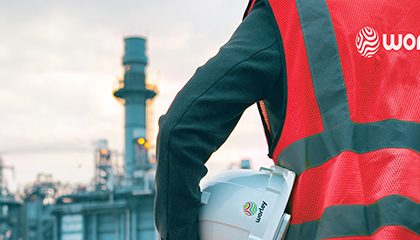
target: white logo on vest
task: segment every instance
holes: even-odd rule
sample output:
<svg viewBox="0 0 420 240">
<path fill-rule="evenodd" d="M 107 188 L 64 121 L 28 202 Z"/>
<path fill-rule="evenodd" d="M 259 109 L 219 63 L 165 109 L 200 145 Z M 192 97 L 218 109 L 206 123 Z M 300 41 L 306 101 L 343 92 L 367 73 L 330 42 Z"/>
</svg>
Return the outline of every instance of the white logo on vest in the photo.
<svg viewBox="0 0 420 240">
<path fill-rule="evenodd" d="M 356 37 L 356 46 L 358 51 L 362 56 L 366 58 L 370 58 L 378 51 L 380 43 L 379 38 L 377 31 L 370 27 L 366 26 L 360 30 Z"/>
</svg>

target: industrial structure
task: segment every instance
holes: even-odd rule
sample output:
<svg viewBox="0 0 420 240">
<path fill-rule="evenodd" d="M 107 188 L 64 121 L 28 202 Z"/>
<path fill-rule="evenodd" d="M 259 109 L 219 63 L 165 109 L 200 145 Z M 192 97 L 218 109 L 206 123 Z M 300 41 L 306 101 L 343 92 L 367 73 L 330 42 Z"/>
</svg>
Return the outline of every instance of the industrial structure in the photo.
<svg viewBox="0 0 420 240">
<path fill-rule="evenodd" d="M 145 68 L 147 64 L 147 58 L 145 54 L 145 49 L 146 43 L 144 38 L 132 37 L 125 39 L 125 54 L 122 60 L 125 70 L 124 79 L 118 90 L 114 92 L 114 96 L 124 100 L 125 112 L 125 172 L 129 180 L 133 184 L 132 188 L 141 191 L 147 190 L 147 185 L 145 174 L 150 168 L 150 162 L 148 158 L 148 149 L 150 145 L 146 138 L 146 101 L 155 97 L 156 92 L 146 88 L 146 80 Z"/>
<path fill-rule="evenodd" d="M 0 239 L 5 240 L 18 240 L 21 235 L 23 230 L 21 226 L 22 226 L 22 219 L 20 218 L 21 204 L 16 200 L 14 195 L 10 194 L 7 187 L 7 183 L 4 177 L 4 169 L 10 169 L 13 171 L 12 167 L 4 165 L 3 160 L 0 155 Z"/>
<path fill-rule="evenodd" d="M 54 240 L 53 234 L 54 218 L 52 213 L 56 199 L 60 193 L 59 190 L 62 187 L 60 183 L 53 181 L 52 175 L 39 173 L 34 183 L 25 187 L 23 194 L 20 197 L 23 202 L 22 207 L 21 216 L 20 218 L 23 224 L 20 225 L 22 229 L 21 234 L 22 240 Z"/>
<path fill-rule="evenodd" d="M 124 134 L 125 140 L 123 153 L 110 149 L 107 140 L 100 140 L 95 143 L 94 154 L 94 160 L 95 168 L 91 183 L 84 186 L 80 185 L 75 188 L 67 184 L 62 184 L 53 180 L 52 175 L 38 174 L 36 181 L 15 195 L 9 193 L 4 175 L 6 169 L 13 171 L 13 167 L 4 165 L 0 155 L 0 240 L 157 240 L 159 237 L 154 225 L 154 185 L 155 165 L 153 156 L 149 153 L 150 143 L 146 133 L 147 113 L 146 109 L 151 100 L 156 96 L 156 91 L 147 84 L 145 70 L 147 65 L 146 48 L 146 39 L 139 37 L 124 38 L 125 46 L 125 51 L 122 61 L 124 68 L 124 77 L 119 82 L 119 87 L 113 93 L 116 99 L 124 105 L 125 113 Z M 229 168 L 234 169 L 240 168 L 251 169 L 250 160 L 245 159 L 238 163 L 231 164 Z"/>
<path fill-rule="evenodd" d="M 122 59 L 122 63 L 125 69 L 124 78 L 120 83 L 119 88 L 112 94 L 124 104 L 125 110 L 125 148 L 123 156 L 124 167 L 120 165 L 120 154 L 110 149 L 106 140 L 101 140 L 96 144 L 95 155 L 95 172 L 93 180 L 93 189 L 79 189 L 76 193 L 59 196 L 52 212 L 55 218 L 53 228 L 53 240 L 154 240 L 158 238 L 154 225 L 153 215 L 154 199 L 154 167 L 150 160 L 149 150 L 150 144 L 146 137 L 146 101 L 154 97 L 156 92 L 147 88 L 145 80 L 145 70 L 147 63 L 147 58 L 145 54 L 146 39 L 138 37 L 125 38 L 125 53 Z M 45 238 L 35 238 L 40 240 Z"/>
<path fill-rule="evenodd" d="M 124 104 L 125 112 L 125 148 L 123 153 L 109 149 L 107 140 L 100 140 L 96 142 L 94 152 L 95 169 L 91 184 L 80 186 L 76 188 L 53 181 L 51 175 L 39 174 L 35 182 L 25 187 L 19 194 L 13 195 L 9 193 L 3 171 L 14 168 L 4 165 L 0 156 L 0 240 L 158 240 L 158 235 L 154 225 L 153 211 L 154 207 L 154 161 L 149 152 L 150 143 L 147 138 L 146 131 L 146 103 L 156 96 L 156 92 L 147 85 L 145 70 L 147 64 L 146 49 L 146 39 L 139 37 L 124 38 L 125 46 L 125 53 L 122 60 L 125 72 L 124 77 L 119 83 L 119 88 L 113 92 L 115 98 Z"/>
</svg>

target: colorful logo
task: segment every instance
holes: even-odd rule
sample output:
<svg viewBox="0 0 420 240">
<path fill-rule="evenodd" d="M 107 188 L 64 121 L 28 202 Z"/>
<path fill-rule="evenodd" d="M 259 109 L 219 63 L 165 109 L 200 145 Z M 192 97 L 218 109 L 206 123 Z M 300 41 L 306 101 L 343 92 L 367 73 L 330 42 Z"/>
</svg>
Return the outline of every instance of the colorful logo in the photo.
<svg viewBox="0 0 420 240">
<path fill-rule="evenodd" d="M 245 215 L 249 216 L 253 216 L 256 212 L 257 210 L 257 206 L 254 202 L 250 201 L 246 202 L 243 206 L 243 210 L 245 214 Z"/>
<path fill-rule="evenodd" d="M 358 51 L 363 57 L 370 58 L 378 51 L 380 43 L 379 36 L 377 32 L 377 31 L 370 27 L 366 26 L 360 30 L 356 37 L 356 46 Z"/>
</svg>

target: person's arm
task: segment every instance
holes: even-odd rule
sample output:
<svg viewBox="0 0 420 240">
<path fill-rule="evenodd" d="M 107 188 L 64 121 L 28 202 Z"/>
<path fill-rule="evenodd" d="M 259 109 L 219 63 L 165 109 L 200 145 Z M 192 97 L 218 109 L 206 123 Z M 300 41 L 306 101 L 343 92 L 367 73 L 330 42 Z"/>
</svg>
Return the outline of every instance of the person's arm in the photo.
<svg viewBox="0 0 420 240">
<path fill-rule="evenodd" d="M 157 228 L 163 240 L 198 240 L 198 213 L 200 206 L 200 194 L 199 181 L 207 174 L 207 169 L 204 165 L 212 153 L 222 145 L 236 125 L 245 109 L 254 103 L 270 96 L 283 84 L 280 78 L 282 70 L 280 53 L 276 27 L 273 23 L 263 1 L 258 1 L 250 13 L 243 21 L 227 44 L 222 47 L 218 54 L 197 70 L 195 74 L 177 95 L 167 113 L 159 119 L 159 132 L 157 142 L 157 160 L 155 218 Z"/>
</svg>

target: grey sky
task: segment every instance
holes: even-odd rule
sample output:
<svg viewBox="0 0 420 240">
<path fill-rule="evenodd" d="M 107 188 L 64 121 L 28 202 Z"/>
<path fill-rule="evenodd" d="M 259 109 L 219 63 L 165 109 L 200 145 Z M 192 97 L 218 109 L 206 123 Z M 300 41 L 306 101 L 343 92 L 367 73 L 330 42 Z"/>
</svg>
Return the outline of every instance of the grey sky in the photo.
<svg viewBox="0 0 420 240">
<path fill-rule="evenodd" d="M 88 182 L 93 174 L 92 141 L 107 138 L 111 148 L 122 151 L 123 143 L 123 108 L 112 96 L 112 91 L 123 72 L 121 61 L 123 50 L 123 37 L 137 35 L 147 37 L 148 81 L 158 84 L 159 94 L 154 103 L 153 124 L 148 126 L 155 137 L 157 129 L 156 119 L 165 112 L 174 96 L 199 66 L 216 53 L 221 45 L 226 42 L 239 24 L 248 0 L 188 0 L 94 1 L 68 0 L 64 1 L 40 0 L 0 1 L 0 152 L 8 165 L 14 165 L 16 172 L 16 181 L 9 180 L 11 188 L 33 181 L 38 172 L 52 173 L 55 179 L 65 182 Z M 267 165 L 266 150 L 261 124 L 254 105 L 244 117 L 229 141 L 210 159 L 210 168 L 223 169 L 229 162 L 251 157 L 257 165 L 260 158 Z"/>
</svg>

